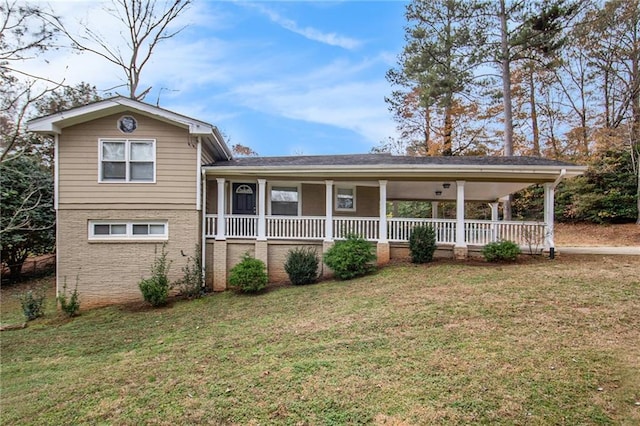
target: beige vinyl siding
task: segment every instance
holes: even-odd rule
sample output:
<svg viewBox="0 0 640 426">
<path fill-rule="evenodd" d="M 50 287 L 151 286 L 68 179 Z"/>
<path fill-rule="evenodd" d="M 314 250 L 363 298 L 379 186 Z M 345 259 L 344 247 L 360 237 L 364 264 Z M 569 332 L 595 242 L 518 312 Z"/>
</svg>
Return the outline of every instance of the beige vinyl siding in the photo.
<svg viewBox="0 0 640 426">
<path fill-rule="evenodd" d="M 191 205 L 196 204 L 196 182 L 197 150 L 194 144 L 189 145 L 190 137 L 187 130 L 141 115 L 127 112 L 113 115 L 63 129 L 59 144 L 59 203 L 62 209 L 69 204 L 98 205 L 154 203 L 160 205 Z M 156 139 L 156 183 L 98 183 L 99 163 L 99 140 L 104 138 Z M 116 127 L 117 121 L 122 115 L 133 115 L 138 122 L 138 129 L 130 135 L 122 134 Z"/>
<path fill-rule="evenodd" d="M 302 216 L 325 216 L 326 212 L 325 203 L 326 186 L 324 182 L 320 184 L 302 184 Z"/>
</svg>

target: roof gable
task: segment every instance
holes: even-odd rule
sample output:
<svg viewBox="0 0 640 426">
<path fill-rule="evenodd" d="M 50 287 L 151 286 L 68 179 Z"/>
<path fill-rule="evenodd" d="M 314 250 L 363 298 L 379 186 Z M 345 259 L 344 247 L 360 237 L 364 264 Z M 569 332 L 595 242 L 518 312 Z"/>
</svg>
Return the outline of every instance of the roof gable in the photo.
<svg viewBox="0 0 640 426">
<path fill-rule="evenodd" d="M 27 124 L 28 131 L 36 133 L 52 135 L 61 133 L 64 128 L 72 126 L 115 114 L 130 111 L 187 129 L 190 135 L 200 137 L 216 154 L 217 159 L 224 160 L 230 159 L 232 155 L 230 150 L 225 143 L 222 136 L 216 127 L 208 123 L 185 116 L 171 111 L 129 98 L 118 96 L 42 117 L 30 120 Z"/>
</svg>

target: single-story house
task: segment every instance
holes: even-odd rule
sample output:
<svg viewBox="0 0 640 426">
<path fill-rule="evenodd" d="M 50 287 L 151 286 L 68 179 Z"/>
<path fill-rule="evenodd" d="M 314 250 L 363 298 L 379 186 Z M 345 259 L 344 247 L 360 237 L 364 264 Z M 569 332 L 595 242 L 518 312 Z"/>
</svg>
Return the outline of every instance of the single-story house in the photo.
<svg viewBox="0 0 640 426">
<path fill-rule="evenodd" d="M 57 280 L 59 289 L 65 280 L 71 285 L 77 282 L 84 307 L 142 299 L 137 284 L 142 277 L 148 277 L 151 264 L 164 243 L 171 263 L 170 277 L 177 280 L 189 254 L 203 256 L 206 269 L 206 286 L 216 291 L 226 290 L 228 272 L 247 251 L 266 263 L 271 281 L 285 280 L 284 259 L 291 247 L 314 246 L 320 254 L 349 233 L 357 233 L 375 245 L 379 265 L 396 258 L 408 257 L 408 239 L 414 225 L 429 223 L 436 229 L 439 254 L 464 258 L 489 242 L 504 239 L 553 250 L 554 189 L 561 179 L 583 174 L 585 167 L 548 159 L 527 157 L 414 157 L 383 154 L 235 158 L 215 125 L 125 97 L 115 97 L 29 121 L 28 130 L 55 138 L 55 207 L 57 214 Z M 498 216 L 500 199 L 535 183 L 544 185 L 544 217 L 535 222 L 503 221 Z M 394 218 L 387 209 L 389 200 L 422 200 L 432 202 L 432 218 Z M 490 206 L 491 220 L 465 220 L 465 202 L 485 202 Z M 455 218 L 439 217 L 438 202 L 456 202 Z"/>
</svg>

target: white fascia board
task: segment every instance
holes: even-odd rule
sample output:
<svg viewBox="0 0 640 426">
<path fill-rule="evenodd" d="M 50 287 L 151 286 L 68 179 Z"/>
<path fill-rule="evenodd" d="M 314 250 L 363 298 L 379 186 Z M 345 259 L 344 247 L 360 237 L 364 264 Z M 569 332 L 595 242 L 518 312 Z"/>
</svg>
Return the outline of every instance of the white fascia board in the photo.
<svg viewBox="0 0 640 426">
<path fill-rule="evenodd" d="M 189 129 L 189 133 L 193 135 L 207 135 L 213 134 L 214 125 L 147 104 L 124 97 L 116 97 L 91 104 L 79 107 L 32 120 L 27 123 L 28 131 L 42 133 L 48 133 L 52 134 L 59 133 L 61 128 L 66 127 L 65 122 L 70 123 L 67 125 L 73 125 L 77 124 L 129 109 L 140 113 L 144 115 L 156 118 L 162 121 L 180 124 Z M 81 118 L 86 116 L 86 121 Z"/>
<path fill-rule="evenodd" d="M 390 165 L 364 166 L 352 165 L 350 166 L 309 166 L 292 168 L 286 167 L 273 167 L 265 166 L 259 167 L 213 166 L 203 168 L 208 174 L 229 175 L 242 175 L 303 176 L 307 175 L 335 177 L 373 176 L 408 177 L 427 174 L 432 176 L 461 177 L 477 177 L 484 178 L 488 175 L 512 176 L 523 175 L 546 177 L 553 182 L 562 169 L 566 169 L 565 177 L 578 176 L 588 169 L 584 166 L 498 166 L 474 165 L 447 167 L 440 165 Z"/>
</svg>

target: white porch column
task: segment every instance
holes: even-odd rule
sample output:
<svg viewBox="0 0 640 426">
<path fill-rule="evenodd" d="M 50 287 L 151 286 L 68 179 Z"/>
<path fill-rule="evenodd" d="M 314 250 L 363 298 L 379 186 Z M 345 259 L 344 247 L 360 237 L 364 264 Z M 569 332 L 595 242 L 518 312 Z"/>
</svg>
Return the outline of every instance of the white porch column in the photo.
<svg viewBox="0 0 640 426">
<path fill-rule="evenodd" d="M 379 180 L 379 221 L 380 219 L 379 228 L 379 242 L 387 242 L 387 208 L 387 180 Z"/>
<path fill-rule="evenodd" d="M 496 223 L 499 219 L 499 204 L 498 202 L 494 202 L 492 203 L 488 203 L 491 209 L 491 227 L 492 241 L 495 242 L 498 240 L 497 231 L 497 225 Z"/>
<path fill-rule="evenodd" d="M 377 264 L 380 265 L 387 264 L 390 260 L 390 248 L 388 240 L 387 230 L 388 228 L 386 203 L 387 205 L 387 180 L 379 180 L 379 230 L 378 241 L 376 246 L 377 258 Z"/>
<path fill-rule="evenodd" d="M 326 208 L 325 217 L 325 242 L 333 242 L 332 214 L 333 208 L 333 180 L 325 180 L 326 190 L 326 197 L 325 204 Z"/>
<path fill-rule="evenodd" d="M 464 189 L 465 181 L 456 181 L 457 190 L 456 207 L 456 241 L 454 247 L 454 257 L 458 259 L 465 259 L 468 253 L 467 246 L 465 239 L 465 196 Z"/>
<path fill-rule="evenodd" d="M 437 219 L 438 217 L 438 212 L 439 202 L 435 201 L 432 201 L 431 204 L 432 219 Z"/>
<path fill-rule="evenodd" d="M 257 232 L 258 230 L 257 240 L 266 240 L 266 179 L 258 179 L 258 227 Z"/>
<path fill-rule="evenodd" d="M 553 183 L 544 183 L 544 211 L 545 233 L 545 237 L 544 246 L 545 250 L 550 251 L 555 248 L 554 237 L 554 207 L 555 187 Z"/>
<path fill-rule="evenodd" d="M 217 184 L 217 230 L 215 238 L 217 240 L 226 240 L 225 217 L 225 200 L 226 196 L 225 185 L 225 178 L 216 178 Z"/>
</svg>

